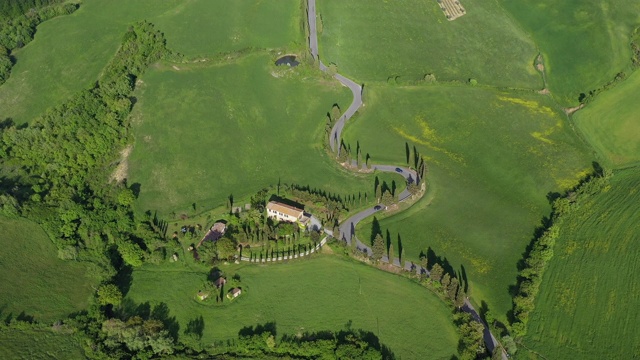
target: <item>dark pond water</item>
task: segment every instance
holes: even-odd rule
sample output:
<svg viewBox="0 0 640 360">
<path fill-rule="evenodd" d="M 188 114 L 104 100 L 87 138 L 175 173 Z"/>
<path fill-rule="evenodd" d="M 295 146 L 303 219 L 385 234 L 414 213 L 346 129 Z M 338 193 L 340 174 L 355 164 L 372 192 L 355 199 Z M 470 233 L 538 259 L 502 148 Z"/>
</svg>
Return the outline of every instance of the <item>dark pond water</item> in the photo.
<svg viewBox="0 0 640 360">
<path fill-rule="evenodd" d="M 300 64 L 299 63 L 296 59 L 296 56 L 292 55 L 288 55 L 282 57 L 277 60 L 276 60 L 275 64 L 279 66 L 282 65 L 287 65 L 293 67 L 294 67 Z"/>
</svg>

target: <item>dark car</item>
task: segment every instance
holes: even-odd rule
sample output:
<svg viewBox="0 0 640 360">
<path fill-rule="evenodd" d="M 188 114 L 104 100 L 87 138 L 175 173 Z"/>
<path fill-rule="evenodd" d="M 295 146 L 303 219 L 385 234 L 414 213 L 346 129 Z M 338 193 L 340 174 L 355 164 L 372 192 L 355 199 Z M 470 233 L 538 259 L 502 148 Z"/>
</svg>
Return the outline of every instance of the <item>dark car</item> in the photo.
<svg viewBox="0 0 640 360">
<path fill-rule="evenodd" d="M 382 209 L 382 206 L 380 205 L 376 205 L 375 207 L 374 205 L 374 210 L 375 210 L 377 211 Z"/>
<path fill-rule="evenodd" d="M 402 173 L 404 171 L 400 168 L 396 168 L 395 171 L 399 173 Z"/>
</svg>

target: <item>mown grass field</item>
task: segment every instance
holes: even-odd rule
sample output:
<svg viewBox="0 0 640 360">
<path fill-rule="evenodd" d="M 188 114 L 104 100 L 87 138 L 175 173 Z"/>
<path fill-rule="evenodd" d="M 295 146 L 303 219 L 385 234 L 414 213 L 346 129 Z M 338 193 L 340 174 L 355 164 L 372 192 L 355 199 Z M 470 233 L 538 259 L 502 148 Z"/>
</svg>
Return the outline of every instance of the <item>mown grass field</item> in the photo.
<svg viewBox="0 0 640 360">
<path fill-rule="evenodd" d="M 535 44 L 497 3 L 492 1 L 472 0 L 462 1 L 468 14 L 452 22 L 448 21 L 436 1 L 414 1 L 410 0 L 390 1 L 353 0 L 349 1 L 318 1 L 318 12 L 322 20 L 322 33 L 319 38 L 321 59 L 326 63 L 336 62 L 340 73 L 359 82 L 382 81 L 398 76 L 401 81 L 422 79 L 425 74 L 434 73 L 439 80 L 456 80 L 466 82 L 472 77 L 481 83 L 504 87 L 514 87 L 539 89 L 543 87 L 542 80 L 535 70 L 533 64 L 537 52 Z"/>
<path fill-rule="evenodd" d="M 0 332 L 0 350 L 3 359 L 10 360 L 27 360 L 80 359 L 85 357 L 84 352 L 79 343 L 69 334 L 61 333 L 46 329 L 21 330 L 11 329 L 2 329 Z"/>
<path fill-rule="evenodd" d="M 81 346 L 71 334 L 47 329 L 32 329 L 28 330 L 2 329 L 0 332 L 0 357 L 7 360 L 39 360 L 62 359 L 81 359 L 85 357 L 84 352 Z"/>
<path fill-rule="evenodd" d="M 188 67 L 179 64 L 178 71 L 170 65 L 150 70 L 144 77 L 137 96 L 139 100 L 133 115 L 135 146 L 129 160 L 129 184 L 140 183 L 141 187 L 138 208 L 143 211 L 150 210 L 166 214 L 175 211 L 188 210 L 195 202 L 200 209 L 209 209 L 225 203 L 231 193 L 236 198 L 252 194 L 266 186 L 281 183 L 294 183 L 345 195 L 367 190 L 373 192 L 374 176 L 357 176 L 341 168 L 324 153 L 322 144 L 327 113 L 335 102 L 346 108 L 351 101 L 350 92 L 336 82 L 313 78 L 304 78 L 286 70 L 287 75 L 276 77 L 271 72 L 278 71 L 272 65 L 271 57 L 266 55 L 251 55 L 230 64 Z"/>
<path fill-rule="evenodd" d="M 405 142 L 416 146 L 425 159 L 429 169 L 427 177 L 429 191 L 423 199 L 406 211 L 380 222 L 384 233 L 388 228 L 396 250 L 398 233 L 408 258 L 417 260 L 419 253 L 431 247 L 437 255 L 447 259 L 458 272 L 463 265 L 469 279 L 471 295 L 476 302 L 486 301 L 493 313 L 504 316 L 512 305 L 508 287 L 516 281 L 516 265 L 543 216 L 548 216 L 550 209 L 546 196 L 549 192 L 560 191 L 574 185 L 592 167 L 588 151 L 572 130 L 563 113 L 555 109 L 550 98 L 535 94 L 505 92 L 468 86 L 424 86 L 420 87 L 369 87 L 364 110 L 354 123 L 348 125 L 345 134 L 346 141 L 352 143 L 359 141 L 362 147 L 371 153 L 374 162 L 404 164 L 405 160 Z M 370 220 L 359 225 L 359 237 L 365 241 L 370 239 Z"/>
<path fill-rule="evenodd" d="M 609 190 L 594 196 L 581 204 L 579 212 L 573 214 L 564 220 L 554 250 L 554 255 L 545 272 L 539 294 L 536 299 L 535 309 L 532 313 L 524 343 L 528 347 L 549 359 L 579 358 L 584 359 L 632 359 L 640 356 L 640 339 L 637 335 L 640 330 L 640 286 L 636 280 L 640 255 L 640 224 L 637 217 L 640 212 L 640 174 L 636 168 L 614 174 Z M 524 359 L 527 351 L 521 348 Z"/>
<path fill-rule="evenodd" d="M 86 267 L 81 263 L 57 259 L 57 250 L 55 246 L 44 232 L 37 224 L 23 219 L 10 219 L 0 216 L 0 227 L 2 231 L 0 238 L 0 279 L 2 279 L 2 291 L 0 291 L 0 312 L 2 319 L 17 318 L 24 312 L 25 316 L 33 317 L 36 321 L 48 323 L 67 317 L 70 313 L 86 309 L 93 292 L 91 281 L 86 277 Z"/>
<path fill-rule="evenodd" d="M 602 157 L 605 163 L 613 167 L 623 167 L 640 161 L 640 122 L 639 118 L 640 108 L 640 72 L 636 71 L 626 80 L 612 89 L 599 95 L 596 99 L 585 108 L 574 115 L 574 119 L 577 126 Z"/>
<path fill-rule="evenodd" d="M 577 105 L 580 94 L 589 92 L 614 79 L 617 73 L 624 70 L 630 65 L 631 51 L 629 44 L 631 33 L 635 27 L 640 26 L 640 3 L 634 0 L 573 0 L 560 2 L 551 0 L 498 0 L 502 4 L 534 39 L 544 56 L 549 88 L 559 102 L 566 106 Z"/>
<path fill-rule="evenodd" d="M 246 0 L 229 2 L 221 0 L 199 0 L 189 1 L 169 0 L 160 2 L 152 0 L 85 0 L 74 14 L 53 19 L 42 24 L 38 27 L 35 39 L 24 48 L 14 52 L 17 61 L 10 78 L 0 89 L 0 119 L 12 118 L 16 123 L 27 123 L 50 107 L 57 105 L 76 92 L 92 85 L 119 45 L 121 38 L 131 23 L 142 20 L 150 21 L 166 34 L 168 45 L 171 49 L 189 55 L 210 55 L 220 52 L 234 51 L 249 47 L 284 47 L 303 44 L 300 26 L 300 4 L 294 0 L 265 1 L 261 2 Z"/>
<path fill-rule="evenodd" d="M 209 306 L 198 303 L 194 298 L 206 277 L 206 273 L 190 270 L 181 262 L 159 266 L 146 266 L 133 272 L 133 282 L 126 298 L 136 303 L 150 302 L 151 307 L 162 301 L 168 305 L 171 317 L 175 316 L 180 325 L 180 335 L 190 320 L 203 316 L 205 324 L 202 341 L 206 343 L 235 338 L 241 328 L 275 321 L 279 335 L 345 328 L 350 320 L 354 329 L 361 329 L 373 332 L 399 357 L 409 359 L 429 358 L 434 359 L 448 359 L 456 353 L 457 337 L 449 309 L 434 295 L 424 288 L 406 279 L 357 263 L 344 260 L 336 256 L 322 255 L 311 259 L 300 260 L 285 264 L 262 266 L 249 264 L 222 266 L 228 277 L 237 273 L 241 278 L 243 294 L 232 303 L 222 306 Z"/>
</svg>

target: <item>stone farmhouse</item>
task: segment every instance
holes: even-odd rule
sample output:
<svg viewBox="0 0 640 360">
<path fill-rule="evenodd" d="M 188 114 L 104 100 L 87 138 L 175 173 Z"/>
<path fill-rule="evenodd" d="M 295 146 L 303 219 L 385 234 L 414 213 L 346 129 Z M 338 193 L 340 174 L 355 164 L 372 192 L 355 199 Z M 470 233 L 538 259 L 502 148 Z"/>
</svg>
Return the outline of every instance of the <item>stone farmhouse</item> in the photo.
<svg viewBox="0 0 640 360">
<path fill-rule="evenodd" d="M 304 226 L 310 221 L 310 217 L 305 215 L 304 210 L 290 205 L 275 201 L 271 201 L 266 205 L 267 213 L 268 217 L 281 221 L 296 223 L 296 222 Z"/>
</svg>

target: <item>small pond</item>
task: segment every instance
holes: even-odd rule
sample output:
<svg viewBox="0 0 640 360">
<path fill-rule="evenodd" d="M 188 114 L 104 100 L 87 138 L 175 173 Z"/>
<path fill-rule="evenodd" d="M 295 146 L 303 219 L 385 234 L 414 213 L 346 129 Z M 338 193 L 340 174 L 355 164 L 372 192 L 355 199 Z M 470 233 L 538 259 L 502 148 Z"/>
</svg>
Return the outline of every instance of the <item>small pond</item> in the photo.
<svg viewBox="0 0 640 360">
<path fill-rule="evenodd" d="M 283 65 L 287 65 L 291 67 L 294 67 L 300 64 L 299 63 L 296 59 L 297 57 L 294 55 L 286 55 L 276 60 L 275 63 L 278 66 Z"/>
</svg>

